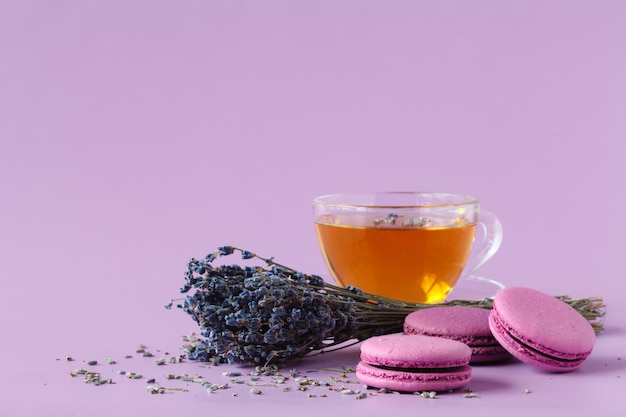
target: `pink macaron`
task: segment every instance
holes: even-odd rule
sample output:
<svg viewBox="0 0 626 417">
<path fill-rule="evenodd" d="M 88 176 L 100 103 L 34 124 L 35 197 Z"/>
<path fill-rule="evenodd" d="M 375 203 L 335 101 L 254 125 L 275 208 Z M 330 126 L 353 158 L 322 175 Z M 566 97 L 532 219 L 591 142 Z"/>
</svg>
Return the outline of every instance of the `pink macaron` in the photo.
<svg viewBox="0 0 626 417">
<path fill-rule="evenodd" d="M 490 328 L 495 338 L 514 356 L 524 362 L 548 371 L 563 372 L 576 370 L 590 354 L 595 344 L 595 333 L 591 325 L 582 315 L 569 305 L 554 297 L 532 289 L 520 287 L 508 287 L 497 293 L 493 302 L 493 309 L 489 318 Z"/>
<path fill-rule="evenodd" d="M 398 334 L 373 337 L 363 342 L 361 346 L 361 360 L 356 368 L 356 375 L 359 381 L 369 386 L 405 392 L 434 391 L 444 391 L 462 387 L 469 382 L 471 375 L 471 368 L 468 364 L 471 357 L 471 349 L 463 343 L 448 339 L 417 335 Z"/>
<path fill-rule="evenodd" d="M 458 306 L 441 306 L 416 311 L 408 315 L 404 321 L 404 332 L 410 334 L 418 334 L 446 338 L 462 342 L 469 346 L 472 351 L 471 363 L 480 363 L 498 361 L 512 357 L 493 336 L 489 326 L 489 320 L 490 310 L 481 308 Z"/>
</svg>

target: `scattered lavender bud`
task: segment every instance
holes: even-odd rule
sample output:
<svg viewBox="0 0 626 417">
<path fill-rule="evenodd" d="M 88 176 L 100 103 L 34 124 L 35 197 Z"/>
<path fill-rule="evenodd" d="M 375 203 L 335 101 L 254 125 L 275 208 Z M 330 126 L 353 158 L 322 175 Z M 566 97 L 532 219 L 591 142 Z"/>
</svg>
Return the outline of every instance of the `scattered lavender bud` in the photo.
<svg viewBox="0 0 626 417">
<path fill-rule="evenodd" d="M 310 378 L 308 377 L 297 377 L 296 379 L 295 377 L 295 382 L 299 385 L 311 385 L 312 382 Z"/>
<path fill-rule="evenodd" d="M 147 389 L 148 393 L 153 394 L 164 394 L 165 392 L 165 388 L 158 386 L 150 385 L 145 388 Z"/>
<path fill-rule="evenodd" d="M 284 384 L 287 378 L 281 375 L 275 375 L 271 377 L 273 378 L 272 379 L 275 383 L 280 384 Z"/>
<path fill-rule="evenodd" d="M 251 394 L 258 395 L 262 394 L 262 391 L 256 388 L 251 388 L 250 391 Z"/>
<path fill-rule="evenodd" d="M 423 398 L 435 399 L 436 397 L 436 392 L 434 391 L 424 391 L 420 393 L 420 396 Z"/>
<path fill-rule="evenodd" d="M 101 378 L 101 374 L 97 372 L 91 371 L 89 371 L 84 373 L 84 383 L 93 385 L 98 386 L 106 384 L 111 384 L 114 382 L 110 379 L 105 379 Z"/>
<path fill-rule="evenodd" d="M 97 365 L 98 363 L 98 361 L 96 360 L 91 360 L 87 362 L 87 365 L 92 366 Z"/>
</svg>

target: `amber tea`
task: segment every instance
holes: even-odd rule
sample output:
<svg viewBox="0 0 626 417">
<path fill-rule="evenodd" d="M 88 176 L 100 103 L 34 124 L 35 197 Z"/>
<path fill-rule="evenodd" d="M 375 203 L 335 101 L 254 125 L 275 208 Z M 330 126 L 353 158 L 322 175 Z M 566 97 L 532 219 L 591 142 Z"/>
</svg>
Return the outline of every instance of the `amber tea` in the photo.
<svg viewBox="0 0 626 417">
<path fill-rule="evenodd" d="M 360 227 L 316 222 L 316 229 L 320 246 L 326 262 L 335 280 L 342 286 L 353 285 L 366 292 L 409 302 L 433 303 L 443 301 L 459 278 L 470 253 L 476 228 L 476 224 L 457 225 L 449 227 Z"/>
<path fill-rule="evenodd" d="M 314 200 L 314 220 L 319 245 L 328 268 L 338 285 L 345 286 L 352 285 L 368 293 L 412 303 L 435 303 L 444 301 L 460 279 L 465 283 L 473 281 L 496 282 L 472 274 L 498 250 L 502 237 L 502 228 L 496 216 L 489 212 L 482 211 L 479 219 L 479 203 L 473 197 L 455 194 L 418 192 L 376 192 L 372 193 L 335 194 L 318 197 Z"/>
</svg>

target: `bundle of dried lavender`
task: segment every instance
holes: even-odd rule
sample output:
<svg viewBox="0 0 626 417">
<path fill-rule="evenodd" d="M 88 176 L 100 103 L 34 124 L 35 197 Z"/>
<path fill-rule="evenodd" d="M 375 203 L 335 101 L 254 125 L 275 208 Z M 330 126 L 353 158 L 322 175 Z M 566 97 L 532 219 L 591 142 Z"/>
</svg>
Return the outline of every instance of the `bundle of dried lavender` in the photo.
<svg viewBox="0 0 626 417">
<path fill-rule="evenodd" d="M 349 341 L 357 342 L 376 335 L 401 332 L 405 316 L 416 310 L 444 305 L 458 305 L 482 308 L 492 308 L 491 299 L 475 300 L 458 300 L 437 304 L 413 304 L 365 293 L 354 287 L 343 288 L 325 282 L 321 277 L 302 273 L 274 262 L 273 258 L 263 258 L 249 251 L 230 246 L 224 246 L 202 259 L 190 259 L 185 277 L 186 282 L 180 291 L 188 294 L 178 307 L 190 314 L 200 327 L 200 337 L 183 347 L 190 359 L 205 361 L 263 364 L 274 361 L 281 362 L 302 357 L 313 352 L 345 347 Z M 603 330 L 604 304 L 600 298 L 571 299 L 565 296 L 557 297 L 572 306 L 588 320 L 598 333 Z M 265 266 L 242 267 L 237 265 L 211 266 L 218 257 L 230 255 L 238 251 L 244 259 L 258 258 L 264 262 Z M 166 307 L 171 308 L 173 301 Z"/>
</svg>

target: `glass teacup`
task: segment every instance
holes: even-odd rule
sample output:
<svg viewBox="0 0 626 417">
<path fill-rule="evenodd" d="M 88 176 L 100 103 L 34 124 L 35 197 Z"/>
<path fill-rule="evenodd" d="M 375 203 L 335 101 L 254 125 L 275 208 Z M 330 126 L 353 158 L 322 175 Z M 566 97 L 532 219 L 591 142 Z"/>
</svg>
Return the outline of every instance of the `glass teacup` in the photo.
<svg viewBox="0 0 626 417">
<path fill-rule="evenodd" d="M 314 199 L 314 220 L 319 244 L 328 268 L 336 282 L 342 286 L 353 285 L 366 292 L 411 303 L 435 303 L 444 301 L 461 277 L 480 279 L 470 275 L 498 251 L 502 238 L 502 227 L 496 216 L 484 210 L 480 211 L 478 200 L 470 196 L 442 193 L 412 192 L 376 192 L 372 193 L 338 194 L 321 196 Z M 474 243 L 478 228 L 481 242 Z"/>
</svg>

